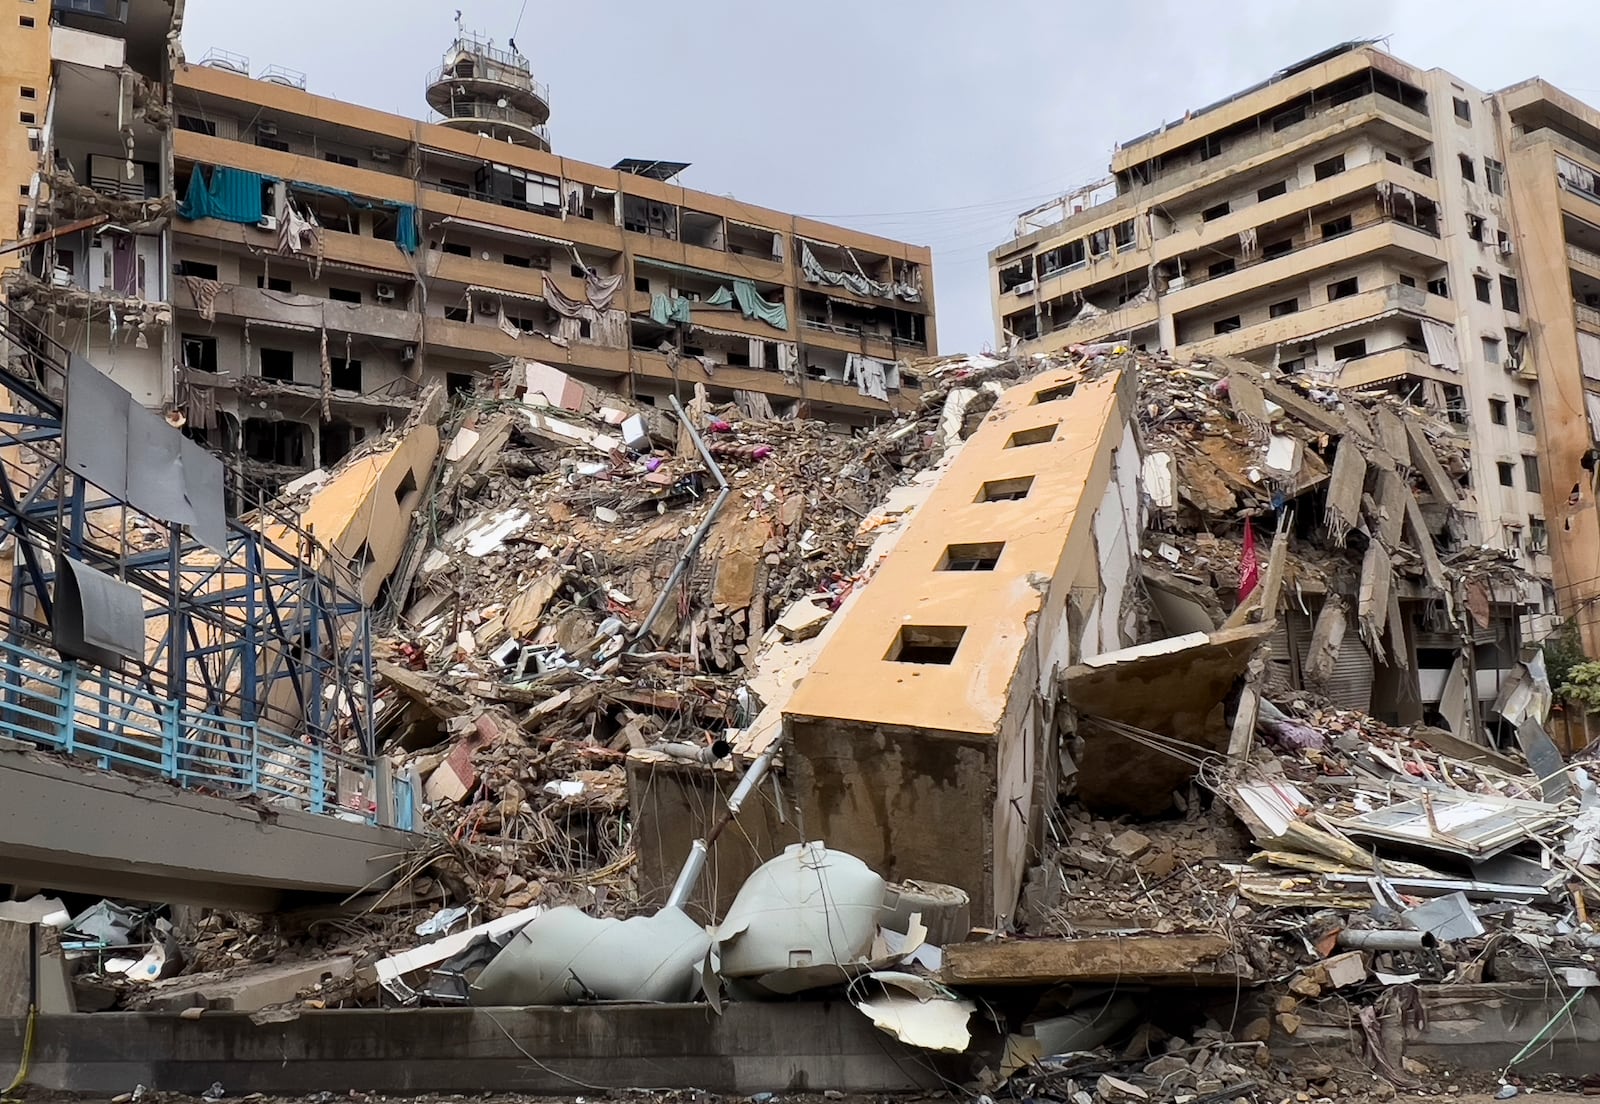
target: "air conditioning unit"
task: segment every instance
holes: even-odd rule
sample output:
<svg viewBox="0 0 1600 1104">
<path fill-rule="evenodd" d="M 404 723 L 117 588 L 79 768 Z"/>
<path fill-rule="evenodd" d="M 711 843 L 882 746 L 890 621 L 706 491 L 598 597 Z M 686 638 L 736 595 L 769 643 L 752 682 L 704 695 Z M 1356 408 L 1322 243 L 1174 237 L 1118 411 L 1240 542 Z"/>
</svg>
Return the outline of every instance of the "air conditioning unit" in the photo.
<svg viewBox="0 0 1600 1104">
<path fill-rule="evenodd" d="M 270 233 L 278 231 L 279 225 L 279 220 L 276 216 L 270 215 L 265 215 L 256 225 L 257 228 Z"/>
<path fill-rule="evenodd" d="M 1514 252 L 1511 240 L 1507 240 L 1499 243 L 1498 248 L 1499 253 L 1503 255 L 1510 255 Z"/>
<path fill-rule="evenodd" d="M 278 135 L 278 127 L 276 123 L 268 121 L 259 121 L 256 125 L 256 131 L 258 135 L 269 137 L 274 137 Z"/>
<path fill-rule="evenodd" d="M 388 163 L 392 160 L 392 155 L 389 150 L 378 148 L 372 148 L 370 156 L 373 161 L 379 163 Z"/>
<path fill-rule="evenodd" d="M 1019 295 L 1031 294 L 1035 289 L 1036 285 L 1035 281 L 1029 280 L 1015 286 L 1011 289 L 1012 293 Z"/>
<path fill-rule="evenodd" d="M 375 295 L 378 301 L 383 302 L 392 302 L 397 298 L 395 286 L 385 283 L 378 283 L 375 289 Z"/>
</svg>

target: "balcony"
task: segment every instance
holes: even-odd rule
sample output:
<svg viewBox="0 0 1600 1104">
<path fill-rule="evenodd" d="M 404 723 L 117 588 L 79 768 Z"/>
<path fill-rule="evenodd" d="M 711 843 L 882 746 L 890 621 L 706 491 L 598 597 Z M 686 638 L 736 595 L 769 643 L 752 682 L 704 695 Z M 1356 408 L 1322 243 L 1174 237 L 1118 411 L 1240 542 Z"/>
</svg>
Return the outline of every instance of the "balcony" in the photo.
<svg viewBox="0 0 1600 1104">
<path fill-rule="evenodd" d="M 1431 364 L 1425 352 L 1402 346 L 1379 351 L 1345 362 L 1333 384 L 1341 388 L 1356 389 L 1380 385 L 1404 378 L 1424 379 L 1460 385 L 1461 376 Z"/>
<path fill-rule="evenodd" d="M 1600 254 L 1595 253 L 1580 246 L 1568 243 L 1566 247 L 1567 256 L 1570 263 L 1589 270 L 1592 275 L 1600 279 Z"/>
<path fill-rule="evenodd" d="M 1075 319 L 1026 342 L 1031 351 L 1057 351 L 1074 344 L 1090 343 L 1124 337 L 1133 338 L 1141 331 L 1150 330 L 1158 324 L 1159 309 L 1155 301 L 1134 305 L 1127 305 L 1088 319 Z"/>
<path fill-rule="evenodd" d="M 1454 315 L 1450 300 L 1401 285 L 1389 285 L 1276 318 L 1269 318 L 1223 335 L 1182 344 L 1182 348 L 1204 355 L 1246 355 L 1290 343 L 1312 340 L 1333 330 L 1348 328 L 1401 312 L 1453 325 Z"/>
<path fill-rule="evenodd" d="M 1181 288 L 1169 287 L 1165 300 L 1173 314 L 1252 292 L 1260 292 L 1274 284 L 1299 279 L 1357 257 L 1394 250 L 1436 264 L 1442 262 L 1442 250 L 1437 232 L 1422 229 L 1390 216 L 1379 216 L 1353 225 L 1351 230 L 1333 237 L 1319 238 L 1274 259 L 1260 258 L 1238 265 L 1233 271 L 1213 277 L 1198 274 L 1187 277 Z"/>
<path fill-rule="evenodd" d="M 494 139 L 548 151 L 551 147 L 549 128 L 535 114 L 509 106 L 500 107 L 497 103 L 471 100 L 444 102 L 443 107 L 436 109 L 443 117 L 439 125 L 474 133 L 483 133 Z"/>
<path fill-rule="evenodd" d="M 1575 301 L 1574 310 L 1576 320 L 1579 326 L 1600 334 L 1600 310 Z"/>
<path fill-rule="evenodd" d="M 418 342 L 421 336 L 420 316 L 408 310 L 388 306 L 348 303 L 311 295 L 275 292 L 239 285 L 224 285 L 213 303 L 218 318 L 267 321 L 319 330 L 325 325 L 329 331 L 410 344 Z M 184 280 L 180 278 L 173 282 L 173 303 L 178 310 L 198 313 L 198 308 Z"/>
</svg>

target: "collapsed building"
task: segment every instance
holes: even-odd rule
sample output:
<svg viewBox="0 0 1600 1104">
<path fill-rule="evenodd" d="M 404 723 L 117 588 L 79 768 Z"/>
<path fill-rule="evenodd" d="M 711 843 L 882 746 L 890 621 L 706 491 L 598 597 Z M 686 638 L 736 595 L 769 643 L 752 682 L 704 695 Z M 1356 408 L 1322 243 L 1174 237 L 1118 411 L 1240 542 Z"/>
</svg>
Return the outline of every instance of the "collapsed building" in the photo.
<svg viewBox="0 0 1600 1104">
<path fill-rule="evenodd" d="M 865 433 L 772 414 L 755 395 L 719 405 L 703 389 L 665 413 L 525 360 L 292 486 L 281 510 L 326 521 L 335 556 L 355 570 L 380 622 L 374 734 L 426 830 L 392 882 L 310 945 L 230 914 L 188 915 L 166 936 L 189 966 L 154 983 L 87 970 L 74 980 L 130 1008 L 234 1010 L 275 1025 L 335 1008 L 702 1000 L 725 1014 L 767 993 L 839 992 L 879 1030 L 952 1059 L 938 1074 L 1026 1095 L 1068 1083 L 1109 1104 L 1145 1097 L 1411 1084 L 1416 1055 L 1439 1039 L 1407 1025 L 1395 985 L 1448 1023 L 1500 1015 L 1494 1000 L 1553 961 L 1585 985 L 1586 775 L 1562 766 L 1540 724 L 1550 694 L 1540 661 L 1514 637 L 1520 580 L 1514 559 L 1464 542 L 1451 511 L 1457 440 L 1448 427 L 1386 395 L 1328 394 L 1245 364 L 1079 346 L 1060 356 L 929 358 L 902 366 L 921 397 L 917 411 Z M 1369 1065 L 1343 1073 L 1299 1071 L 1294 1057 L 1328 1045 L 1367 1047 Z M 237 963 L 272 954 L 257 983 Z"/>
</svg>

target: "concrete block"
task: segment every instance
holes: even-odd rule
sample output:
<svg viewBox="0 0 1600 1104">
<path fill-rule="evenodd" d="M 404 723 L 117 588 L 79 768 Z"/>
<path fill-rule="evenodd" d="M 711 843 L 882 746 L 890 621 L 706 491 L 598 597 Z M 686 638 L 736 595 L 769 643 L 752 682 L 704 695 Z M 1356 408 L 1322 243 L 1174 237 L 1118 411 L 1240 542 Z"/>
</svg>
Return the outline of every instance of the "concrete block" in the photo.
<svg viewBox="0 0 1600 1104">
<path fill-rule="evenodd" d="M 201 975 L 177 978 L 152 984 L 138 1002 L 146 1010 L 177 1011 L 189 1008 L 250 1012 L 294 1000 L 299 993 L 321 982 L 343 979 L 353 974 L 355 964 L 352 956 L 339 957 L 264 967 L 230 975 Z"/>
</svg>

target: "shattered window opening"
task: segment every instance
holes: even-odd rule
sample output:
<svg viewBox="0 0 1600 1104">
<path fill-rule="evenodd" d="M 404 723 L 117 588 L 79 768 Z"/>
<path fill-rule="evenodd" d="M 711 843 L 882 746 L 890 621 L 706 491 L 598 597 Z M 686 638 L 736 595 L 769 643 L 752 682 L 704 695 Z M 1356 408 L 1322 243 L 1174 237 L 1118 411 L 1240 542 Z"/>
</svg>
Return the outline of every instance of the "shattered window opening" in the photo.
<svg viewBox="0 0 1600 1104">
<path fill-rule="evenodd" d="M 950 665 L 954 659 L 966 627 L 956 626 L 902 626 L 886 659 L 892 662 L 912 663 L 930 665 Z"/>
<path fill-rule="evenodd" d="M 1012 434 L 1004 447 L 1008 449 L 1038 444 L 1047 443 L 1053 439 L 1059 426 L 1058 422 L 1047 425 L 1019 431 Z"/>
<path fill-rule="evenodd" d="M 1514 466 L 1511 462 L 1501 461 L 1496 464 L 1499 485 L 1506 487 L 1515 487 Z"/>
<path fill-rule="evenodd" d="M 1034 478 L 1032 475 L 1005 479 L 989 481 L 982 483 L 977 501 L 984 502 L 1016 501 L 1026 498 L 1031 489 Z"/>
<path fill-rule="evenodd" d="M 952 544 L 947 547 L 938 569 L 942 571 L 993 571 L 1004 547 L 1004 542 L 986 542 L 988 543 Z"/>
<path fill-rule="evenodd" d="M 1075 391 L 1077 385 L 1076 380 L 1065 384 L 1041 390 L 1035 394 L 1033 401 L 1034 405 L 1055 401 L 1071 397 Z"/>
<path fill-rule="evenodd" d="M 259 350 L 259 369 L 261 378 L 284 382 L 294 382 L 294 356 L 293 351 L 263 348 Z"/>
</svg>

